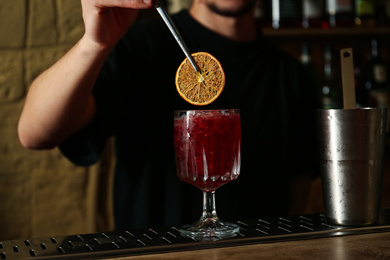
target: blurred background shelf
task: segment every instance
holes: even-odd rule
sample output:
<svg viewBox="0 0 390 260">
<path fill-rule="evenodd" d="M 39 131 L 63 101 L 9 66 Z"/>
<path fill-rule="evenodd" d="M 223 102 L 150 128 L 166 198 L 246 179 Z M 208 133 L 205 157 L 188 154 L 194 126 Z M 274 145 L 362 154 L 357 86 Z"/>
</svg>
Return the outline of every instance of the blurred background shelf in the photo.
<svg viewBox="0 0 390 260">
<path fill-rule="evenodd" d="M 332 28 L 328 29 L 316 28 L 301 29 L 295 28 L 287 28 L 279 29 L 267 28 L 263 29 L 264 36 L 269 37 L 306 37 L 310 38 L 323 37 L 372 37 L 385 37 L 390 38 L 390 27 L 375 27 L 373 28 Z"/>
</svg>

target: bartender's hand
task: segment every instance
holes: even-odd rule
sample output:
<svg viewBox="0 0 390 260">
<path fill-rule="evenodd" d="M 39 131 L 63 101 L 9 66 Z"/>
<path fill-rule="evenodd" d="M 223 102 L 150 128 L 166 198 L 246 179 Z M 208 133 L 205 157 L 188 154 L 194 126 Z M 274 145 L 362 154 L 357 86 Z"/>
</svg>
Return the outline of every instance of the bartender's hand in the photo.
<svg viewBox="0 0 390 260">
<path fill-rule="evenodd" d="M 82 0 L 83 16 L 85 27 L 85 34 L 63 57 L 37 77 L 30 86 L 23 111 L 19 120 L 18 130 L 19 138 L 23 146 L 34 149 L 52 149 L 71 135 L 90 123 L 96 114 L 96 105 L 92 94 L 92 90 L 101 68 L 110 52 L 116 44 L 134 22 L 137 14 L 137 9 L 145 9 L 152 6 L 151 0 Z"/>
<path fill-rule="evenodd" d="M 126 32 L 135 20 L 139 9 L 146 9 L 152 7 L 152 0 L 82 0 L 81 3 L 82 4 L 83 16 L 85 27 L 85 33 L 84 37 L 96 44 L 100 47 L 109 49 L 113 47 Z"/>
</svg>

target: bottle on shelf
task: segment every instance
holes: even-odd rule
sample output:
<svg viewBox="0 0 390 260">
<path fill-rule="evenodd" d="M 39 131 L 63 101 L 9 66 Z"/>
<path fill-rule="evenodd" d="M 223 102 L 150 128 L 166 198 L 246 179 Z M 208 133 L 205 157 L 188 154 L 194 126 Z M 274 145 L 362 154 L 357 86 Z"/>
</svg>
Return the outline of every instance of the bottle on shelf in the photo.
<svg viewBox="0 0 390 260">
<path fill-rule="evenodd" d="M 369 93 L 369 101 L 368 105 L 374 107 L 385 107 L 390 109 L 390 103 L 389 90 L 390 86 L 389 75 L 389 69 L 388 65 L 385 60 L 381 57 L 380 50 L 377 39 L 371 39 L 371 52 L 368 65 L 366 69 L 365 87 Z M 388 117 L 387 132 L 389 132 L 390 128 L 389 129 L 390 123 L 389 121 L 390 117 Z"/>
<path fill-rule="evenodd" d="M 301 1 L 293 0 L 271 0 L 272 28 L 276 29 L 288 27 L 301 27 L 302 13 L 302 5 Z"/>
<path fill-rule="evenodd" d="M 255 18 L 257 22 L 257 26 L 258 25 L 262 28 L 267 27 L 271 24 L 271 20 L 270 9 L 269 4 L 270 4 L 269 0 L 257 0 L 255 1 L 254 12 Z"/>
<path fill-rule="evenodd" d="M 312 66 L 311 51 L 311 49 L 308 43 L 307 42 L 303 42 L 301 48 L 301 53 L 300 60 L 304 67 L 309 68 Z"/>
<path fill-rule="evenodd" d="M 377 24 L 381 26 L 389 26 L 390 24 L 390 1 L 388 0 L 376 0 L 375 3 L 376 16 Z"/>
<path fill-rule="evenodd" d="M 354 22 L 356 26 L 373 27 L 376 25 L 376 17 L 375 0 L 355 0 L 354 9 L 355 19 L 354 17 Z"/>
<path fill-rule="evenodd" d="M 305 28 L 319 28 L 323 27 L 324 23 L 324 16 L 325 12 L 324 3 L 323 1 L 313 0 L 302 0 L 302 27 Z"/>
<path fill-rule="evenodd" d="M 321 85 L 321 99 L 322 107 L 326 109 L 330 109 L 341 108 L 343 107 L 342 100 L 342 96 L 341 77 L 340 72 L 340 65 L 339 67 L 340 62 L 336 62 L 340 59 L 335 59 L 332 47 L 329 45 L 324 46 L 324 64 Z"/>
<path fill-rule="evenodd" d="M 320 107 L 322 102 L 321 97 L 322 97 L 321 92 L 322 91 L 319 83 L 319 79 L 317 70 L 315 66 L 312 61 L 312 54 L 311 47 L 307 42 L 303 42 L 301 47 L 301 51 L 300 60 L 312 85 L 315 90 L 316 98 L 316 104 L 319 108 Z"/>
<path fill-rule="evenodd" d="M 387 118 L 386 132 L 389 140 L 390 132 L 390 115 L 389 111 L 390 107 L 390 96 L 389 91 L 390 87 L 389 72 L 389 67 L 386 61 L 382 58 L 381 54 L 381 50 L 377 39 L 371 39 L 371 56 L 369 60 L 369 64 L 367 70 L 367 75 L 365 83 L 365 86 L 369 92 L 369 105 L 375 107 L 383 107 L 388 109 Z"/>
<path fill-rule="evenodd" d="M 353 12 L 354 14 L 353 7 L 353 0 L 325 0 L 326 6 L 326 12 L 328 27 L 332 28 L 339 27 L 350 27 L 353 23 Z"/>
</svg>

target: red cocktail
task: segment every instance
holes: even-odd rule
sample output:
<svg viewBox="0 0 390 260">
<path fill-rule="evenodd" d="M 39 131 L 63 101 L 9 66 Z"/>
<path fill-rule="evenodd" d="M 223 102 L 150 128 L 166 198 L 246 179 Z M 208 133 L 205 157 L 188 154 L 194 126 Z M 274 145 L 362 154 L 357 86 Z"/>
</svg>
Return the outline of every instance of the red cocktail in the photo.
<svg viewBox="0 0 390 260">
<path fill-rule="evenodd" d="M 215 190 L 226 183 L 237 178 L 240 172 L 240 153 L 241 131 L 239 110 L 232 110 L 205 110 L 175 111 L 174 126 L 174 133 L 177 173 L 180 179 L 193 185 L 203 191 L 204 200 L 203 213 L 201 219 L 196 223 L 192 225 L 185 225 L 181 230 L 184 235 L 188 235 L 199 240 L 212 240 L 235 236 L 239 229 L 237 225 L 230 223 L 223 222 L 217 218 L 215 207 Z"/>
</svg>

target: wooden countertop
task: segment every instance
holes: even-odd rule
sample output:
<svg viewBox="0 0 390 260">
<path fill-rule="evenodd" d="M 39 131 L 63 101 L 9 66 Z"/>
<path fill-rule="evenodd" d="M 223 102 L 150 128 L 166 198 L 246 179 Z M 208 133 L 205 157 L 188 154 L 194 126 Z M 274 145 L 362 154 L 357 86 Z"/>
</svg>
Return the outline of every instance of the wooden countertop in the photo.
<svg viewBox="0 0 390 260">
<path fill-rule="evenodd" d="M 302 260 L 309 259 L 324 259 L 328 260 L 339 259 L 345 260 L 376 259 L 390 259 L 390 232 L 379 233 L 356 235 L 341 236 L 325 238 L 291 241 L 283 242 L 265 243 L 249 245 L 198 250 L 136 256 L 116 258 L 115 259 L 125 260 L 138 259 L 144 260 L 155 259 L 159 260 L 178 259 L 184 260 L 203 259 L 213 260 L 214 259 L 236 259 L 240 260 L 255 259 L 298 259 Z"/>
</svg>

